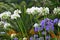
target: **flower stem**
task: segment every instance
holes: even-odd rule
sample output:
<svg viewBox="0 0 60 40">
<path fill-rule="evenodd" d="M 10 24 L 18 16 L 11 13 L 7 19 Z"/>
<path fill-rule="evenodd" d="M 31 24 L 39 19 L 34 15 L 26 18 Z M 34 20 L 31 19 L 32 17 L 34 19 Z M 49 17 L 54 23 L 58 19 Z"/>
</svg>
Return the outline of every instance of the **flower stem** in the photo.
<svg viewBox="0 0 60 40">
<path fill-rule="evenodd" d="M 21 21 L 25 31 L 26 36 L 28 36 L 27 32 L 25 28 L 22 20 Z"/>
<path fill-rule="evenodd" d="M 17 23 L 19 28 L 21 31 L 24 37 L 25 35 L 22 28 L 22 27 L 18 21 L 16 20 Z"/>
</svg>

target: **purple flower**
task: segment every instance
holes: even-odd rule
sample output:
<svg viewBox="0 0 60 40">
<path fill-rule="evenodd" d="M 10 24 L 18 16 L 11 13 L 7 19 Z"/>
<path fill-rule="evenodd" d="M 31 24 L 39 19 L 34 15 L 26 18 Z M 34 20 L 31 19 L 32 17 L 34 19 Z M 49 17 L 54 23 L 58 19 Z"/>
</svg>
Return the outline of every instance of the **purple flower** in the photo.
<svg viewBox="0 0 60 40">
<path fill-rule="evenodd" d="M 39 27 L 35 27 L 34 30 L 36 32 L 40 31 L 39 30 Z"/>
<path fill-rule="evenodd" d="M 51 22 L 50 21 L 46 22 L 46 26 L 47 25 L 51 26 L 49 25 L 55 25 Z"/>
<path fill-rule="evenodd" d="M 38 30 L 41 31 L 43 30 L 43 27 L 39 27 Z"/>
<path fill-rule="evenodd" d="M 54 26 L 47 25 L 45 29 L 48 31 L 54 31 Z"/>
<path fill-rule="evenodd" d="M 53 32 L 54 28 L 54 25 L 53 20 L 47 18 L 43 20 L 42 20 L 40 24 L 41 24 L 41 28 L 40 29 L 42 28 L 47 30 L 48 31 L 52 30 Z"/>
<path fill-rule="evenodd" d="M 40 24 L 41 26 L 45 26 L 45 20 L 42 20 Z"/>
<path fill-rule="evenodd" d="M 55 21 L 51 20 L 49 21 L 53 23 Z"/>
<path fill-rule="evenodd" d="M 49 30 L 54 31 L 54 27 L 53 27 Z"/>
<path fill-rule="evenodd" d="M 42 35 L 45 35 L 47 33 L 44 31 L 43 30 Z"/>
<path fill-rule="evenodd" d="M 36 34 L 34 34 L 34 38 L 38 38 L 38 35 Z"/>
<path fill-rule="evenodd" d="M 54 22 L 55 24 L 58 23 L 58 18 L 54 19 Z"/>
<path fill-rule="evenodd" d="M 18 40 L 18 38 L 14 38 L 14 40 Z"/>
<path fill-rule="evenodd" d="M 43 20 L 48 21 L 51 19 L 47 18 Z"/>
<path fill-rule="evenodd" d="M 30 37 L 30 40 L 33 40 L 33 37 Z"/>
<path fill-rule="evenodd" d="M 59 21 L 57 22 L 60 22 L 60 18 Z"/>
<path fill-rule="evenodd" d="M 50 30 L 49 27 L 50 26 L 46 26 L 46 30 L 49 31 Z"/>
<path fill-rule="evenodd" d="M 50 40 L 50 36 L 46 36 L 46 40 Z"/>
</svg>

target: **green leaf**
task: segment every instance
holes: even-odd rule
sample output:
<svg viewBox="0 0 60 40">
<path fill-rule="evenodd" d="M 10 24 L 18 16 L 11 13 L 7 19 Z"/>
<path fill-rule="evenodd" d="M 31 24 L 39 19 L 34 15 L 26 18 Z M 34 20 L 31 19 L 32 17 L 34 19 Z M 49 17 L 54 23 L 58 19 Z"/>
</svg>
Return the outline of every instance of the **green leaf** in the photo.
<svg viewBox="0 0 60 40">
<path fill-rule="evenodd" d="M 50 40 L 57 40 L 57 38 L 53 38 Z"/>
</svg>

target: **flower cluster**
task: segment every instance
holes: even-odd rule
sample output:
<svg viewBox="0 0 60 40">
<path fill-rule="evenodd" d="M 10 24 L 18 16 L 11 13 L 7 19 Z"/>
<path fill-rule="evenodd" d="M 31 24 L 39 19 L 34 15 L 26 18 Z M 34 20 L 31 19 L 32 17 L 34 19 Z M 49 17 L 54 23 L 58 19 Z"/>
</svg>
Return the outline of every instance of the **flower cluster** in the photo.
<svg viewBox="0 0 60 40">
<path fill-rule="evenodd" d="M 11 18 L 12 19 L 16 19 L 21 16 L 18 14 L 21 13 L 21 10 L 18 10 L 18 9 L 14 11 L 14 13 L 13 15 L 10 11 L 6 11 L 0 14 L 0 18 L 2 19 L 6 19 Z"/>
<path fill-rule="evenodd" d="M 3 28 L 5 29 L 11 26 L 11 24 L 3 21 L 0 21 L 0 25 L 1 25 L 5 26 Z"/>
<path fill-rule="evenodd" d="M 54 24 L 57 24 L 60 28 L 60 19 L 56 18 L 55 20 L 54 18 Z"/>
<path fill-rule="evenodd" d="M 22 12 L 21 11 L 17 9 L 17 10 L 14 11 L 14 14 L 11 15 L 11 19 L 16 19 L 21 16 L 18 14 Z"/>
<path fill-rule="evenodd" d="M 15 31 L 15 28 L 14 27 L 19 28 L 19 31 L 21 31 L 21 33 L 23 35 L 24 38 L 22 40 L 29 40 L 25 36 L 28 36 L 27 34 L 29 34 L 29 33 L 27 33 L 28 32 L 24 26 L 26 26 L 26 24 L 24 23 L 25 18 L 27 19 L 27 22 L 26 22 L 28 24 L 30 20 L 31 21 L 31 23 L 34 23 L 36 19 L 36 22 L 38 21 L 39 22 L 39 20 L 37 18 L 39 18 L 41 15 L 44 15 L 42 17 L 43 20 L 40 21 L 40 23 L 36 23 L 34 25 L 33 24 L 31 24 L 31 27 L 33 25 L 34 26 L 34 28 L 32 28 L 34 33 L 33 33 L 34 35 L 31 36 L 31 37 L 29 36 L 30 37 L 30 40 L 44 40 L 44 36 L 46 40 L 49 40 L 50 37 L 50 32 L 53 32 L 54 33 L 56 28 L 58 29 L 60 27 L 60 19 L 57 18 L 53 20 L 48 18 L 45 18 L 43 19 L 44 16 L 46 16 L 47 14 L 49 14 L 49 8 L 48 7 L 32 7 L 32 8 L 27 8 L 26 12 L 29 14 L 32 14 L 32 17 L 31 16 L 29 20 L 24 15 L 22 15 L 23 16 L 21 20 L 19 19 L 19 20 L 14 20 L 21 17 L 21 16 L 20 16 L 21 10 L 18 10 L 18 9 L 14 11 L 12 14 L 10 11 L 6 11 L 0 14 L 0 19 L 2 20 L 0 21 L 0 26 L 3 25 L 3 27 L 4 29 L 9 29 L 10 30 L 10 32 L 8 32 L 8 34 L 11 32 L 10 36 L 11 36 L 11 38 L 15 37 L 14 40 L 18 40 L 18 38 L 16 37 L 18 33 L 19 34 L 20 32 L 17 33 L 16 32 L 14 32 Z M 60 8 L 54 8 L 53 12 L 54 14 L 60 14 Z M 9 27 L 11 28 L 11 27 L 14 28 L 14 31 L 12 33 L 11 30 L 9 29 Z M 57 24 L 59 26 L 58 28 L 57 27 L 55 27 L 56 25 L 55 24 Z M 35 14 L 37 18 L 35 19 Z M 37 17 L 38 14 L 39 17 Z M 24 16 L 25 18 L 23 19 Z M 12 25 L 10 23 L 12 23 Z M 48 34 L 47 36 L 46 34 Z M 4 33 L 4 32 L 1 32 Z M 34 18 L 32 19 L 32 18 Z M 9 20 L 7 21 L 7 20 Z M 28 26 L 30 26 L 28 25 Z M 25 29 L 23 30 L 23 29 Z M 30 33 L 32 33 L 30 32 Z M 24 34 L 26 34 L 24 35 Z M 37 14 L 37 15 L 36 15 Z M 48 17 L 48 16 L 47 16 Z M 31 19 L 31 20 L 30 19 Z M 16 25 L 15 24 L 16 24 Z M 15 25 L 15 26 L 14 25 Z M 18 30 L 17 31 L 18 31 Z M 42 35 L 41 35 L 42 34 Z M 40 36 L 41 35 L 41 36 Z"/>
<path fill-rule="evenodd" d="M 52 30 L 53 32 L 54 28 L 54 24 L 53 20 L 47 18 L 43 20 L 40 22 L 40 28 L 37 23 L 35 25 L 34 23 L 35 31 L 40 31 L 45 29 L 47 31 L 51 31 Z"/>
<path fill-rule="evenodd" d="M 54 29 L 54 25 L 53 20 L 47 18 L 43 20 L 42 20 L 40 24 L 42 28 L 48 31 L 53 31 Z"/>
<path fill-rule="evenodd" d="M 54 8 L 53 13 L 56 14 L 60 14 L 60 8 L 58 7 L 56 8 Z"/>
<path fill-rule="evenodd" d="M 26 12 L 29 14 L 35 15 L 33 14 L 45 15 L 49 14 L 49 8 L 48 7 L 44 8 L 46 7 L 39 7 L 41 8 L 35 7 L 31 7 L 33 8 L 28 8 Z"/>
<path fill-rule="evenodd" d="M 21 10 L 18 10 L 18 9 L 13 12 L 13 14 L 10 11 L 6 11 L 0 14 L 0 19 L 2 20 L 0 21 L 0 27 L 2 25 L 3 26 L 3 29 L 9 30 L 9 28 L 11 28 L 13 26 L 8 22 L 10 19 L 17 19 L 17 18 L 20 18 L 20 14 L 19 13 L 21 13 Z M 11 34 L 11 37 L 15 36 L 16 34 Z M 7 20 L 8 20 L 8 21 Z"/>
<path fill-rule="evenodd" d="M 10 17 L 11 16 L 11 12 L 10 11 L 6 11 L 0 14 L 0 16 L 1 19 L 6 19 Z"/>
<path fill-rule="evenodd" d="M 45 37 L 46 40 L 50 40 L 50 37 L 52 37 L 53 38 L 53 36 L 55 37 L 56 35 L 55 34 L 52 35 L 51 33 L 51 36 L 49 35 L 50 34 L 50 32 L 53 32 L 54 33 L 54 30 L 57 30 L 55 29 L 55 24 L 57 24 L 57 26 L 59 26 L 60 27 L 60 19 L 56 18 L 54 20 L 51 20 L 52 19 L 46 18 L 46 19 L 44 19 L 40 22 L 40 24 L 37 23 L 34 24 L 34 31 L 39 33 L 40 32 L 40 34 L 42 34 L 42 37 L 43 35 L 46 35 Z M 41 40 L 44 40 L 44 37 L 42 39 L 41 36 L 39 38 L 38 35 L 35 34 L 34 36 L 34 38 L 37 37 L 36 39 L 38 38 L 38 40 L 41 39 Z M 33 38 L 32 37 L 30 37 L 30 40 L 33 40 Z M 49 33 L 48 35 L 45 34 Z M 55 35 L 55 36 L 54 35 Z"/>
<path fill-rule="evenodd" d="M 44 40 L 44 37 L 40 37 L 36 34 L 32 37 L 31 35 L 30 40 Z M 45 37 L 45 40 L 50 40 L 51 37 L 49 35 Z"/>
<path fill-rule="evenodd" d="M 0 25 L 2 25 L 3 24 L 5 29 L 6 28 L 9 26 L 11 26 L 10 23 L 8 23 L 2 20 L 10 18 L 12 19 L 16 19 L 21 16 L 18 14 L 22 12 L 21 11 L 17 9 L 17 10 L 14 11 L 14 13 L 13 15 L 10 11 L 6 11 L 0 14 L 0 20 L 1 18 Z"/>
</svg>

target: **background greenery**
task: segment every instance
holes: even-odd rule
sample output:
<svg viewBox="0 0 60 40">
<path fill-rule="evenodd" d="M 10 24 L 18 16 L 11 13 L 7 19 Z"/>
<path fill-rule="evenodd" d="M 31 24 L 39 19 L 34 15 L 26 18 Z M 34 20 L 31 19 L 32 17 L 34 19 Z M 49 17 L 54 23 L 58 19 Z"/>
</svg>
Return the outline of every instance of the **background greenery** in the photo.
<svg viewBox="0 0 60 40">
<path fill-rule="evenodd" d="M 0 12 L 2 12 L 6 10 L 14 11 L 12 10 L 19 8 L 19 10 L 21 5 L 23 8 L 24 4 L 26 7 L 38 6 L 39 8 L 40 6 L 45 7 L 49 7 L 51 10 L 56 7 L 60 6 L 60 0 L 0 0 Z"/>
</svg>

